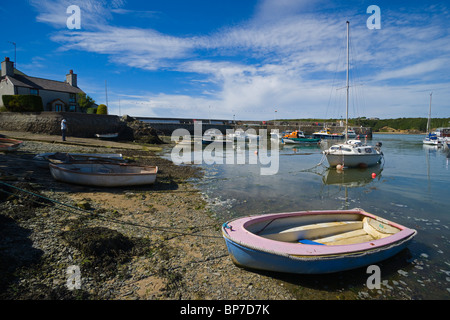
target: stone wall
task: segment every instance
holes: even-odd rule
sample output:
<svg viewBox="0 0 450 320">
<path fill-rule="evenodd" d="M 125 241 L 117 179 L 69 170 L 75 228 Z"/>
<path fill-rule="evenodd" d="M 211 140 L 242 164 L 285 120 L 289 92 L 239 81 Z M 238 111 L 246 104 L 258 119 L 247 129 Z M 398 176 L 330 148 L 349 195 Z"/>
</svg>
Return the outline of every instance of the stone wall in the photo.
<svg viewBox="0 0 450 320">
<path fill-rule="evenodd" d="M 20 131 L 36 133 L 41 133 L 57 135 L 61 135 L 60 123 L 63 117 L 67 120 L 67 135 L 76 137 L 93 138 L 98 133 L 121 133 L 127 131 L 127 124 L 123 122 L 119 116 L 63 112 L 18 113 L 11 112 L 0 112 L 0 129 L 8 131 Z"/>
</svg>

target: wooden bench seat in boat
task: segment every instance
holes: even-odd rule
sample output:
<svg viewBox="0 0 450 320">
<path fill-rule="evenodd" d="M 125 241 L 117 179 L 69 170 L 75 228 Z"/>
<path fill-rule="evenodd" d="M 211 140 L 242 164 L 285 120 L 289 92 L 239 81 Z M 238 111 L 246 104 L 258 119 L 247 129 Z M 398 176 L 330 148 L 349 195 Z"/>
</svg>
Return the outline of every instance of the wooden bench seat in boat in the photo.
<svg viewBox="0 0 450 320">
<path fill-rule="evenodd" d="M 298 226 L 283 230 L 278 232 L 273 233 L 259 234 L 262 236 L 269 239 L 287 242 L 296 242 L 300 239 L 306 239 L 313 240 L 319 238 L 333 235 L 339 233 L 341 233 L 358 229 L 362 229 L 363 224 L 362 221 L 339 221 L 335 222 L 327 222 Z"/>
<path fill-rule="evenodd" d="M 258 234 L 261 236 L 274 240 L 288 242 L 298 242 L 305 239 L 304 244 L 314 244 L 308 241 L 313 241 L 318 244 L 333 245 L 340 245 L 353 244 L 365 242 L 383 238 L 393 234 L 400 230 L 382 222 L 366 217 L 361 221 L 359 220 L 326 222 L 303 225 L 285 229 L 277 232 Z"/>
</svg>

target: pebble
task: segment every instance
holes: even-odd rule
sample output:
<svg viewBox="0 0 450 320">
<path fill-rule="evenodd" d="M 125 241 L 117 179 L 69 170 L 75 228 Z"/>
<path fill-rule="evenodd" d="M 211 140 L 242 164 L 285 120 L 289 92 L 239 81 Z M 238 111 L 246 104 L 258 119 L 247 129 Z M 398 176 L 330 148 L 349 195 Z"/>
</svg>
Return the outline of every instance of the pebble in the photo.
<svg viewBox="0 0 450 320">
<path fill-rule="evenodd" d="M 407 272 L 403 270 L 398 270 L 397 272 L 402 275 L 404 276 L 408 276 L 408 272 Z"/>
</svg>

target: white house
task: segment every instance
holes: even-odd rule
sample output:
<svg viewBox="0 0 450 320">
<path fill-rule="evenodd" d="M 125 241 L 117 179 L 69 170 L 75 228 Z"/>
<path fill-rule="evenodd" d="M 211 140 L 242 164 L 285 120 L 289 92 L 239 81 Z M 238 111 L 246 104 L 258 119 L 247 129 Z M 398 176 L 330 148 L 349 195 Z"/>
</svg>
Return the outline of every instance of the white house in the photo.
<svg viewBox="0 0 450 320">
<path fill-rule="evenodd" d="M 77 75 L 71 70 L 66 76 L 66 81 L 58 81 L 28 76 L 14 68 L 14 64 L 7 56 L 1 64 L 0 83 L 0 106 L 3 106 L 2 95 L 37 95 L 41 97 L 43 103 L 44 111 L 61 111 L 66 112 L 71 111 L 75 112 L 80 111 L 77 102 L 77 93 L 84 93 L 77 85 Z"/>
</svg>

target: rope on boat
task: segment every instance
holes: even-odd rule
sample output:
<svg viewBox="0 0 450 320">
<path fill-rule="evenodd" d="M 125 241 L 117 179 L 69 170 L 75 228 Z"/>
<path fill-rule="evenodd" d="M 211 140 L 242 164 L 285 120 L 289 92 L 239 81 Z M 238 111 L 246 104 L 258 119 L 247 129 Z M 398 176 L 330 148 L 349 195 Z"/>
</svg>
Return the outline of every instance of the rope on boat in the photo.
<svg viewBox="0 0 450 320">
<path fill-rule="evenodd" d="M 117 219 L 105 216 L 101 214 L 97 214 L 92 218 L 98 218 L 102 220 L 108 221 L 113 223 L 138 227 L 156 230 L 165 232 L 169 232 L 181 235 L 212 238 L 223 238 L 219 236 L 199 234 L 189 233 L 178 231 L 177 230 L 181 229 L 185 229 L 188 227 L 180 228 L 160 227 L 156 226 L 152 226 L 130 222 L 124 221 Z M 60 208 L 58 209 L 71 213 L 80 214 L 73 211 L 74 210 L 82 212 L 88 214 L 93 214 L 90 211 L 55 200 L 18 187 L 4 182 L 0 181 L 1 184 L 43 199 L 51 202 L 61 206 L 69 208 L 70 209 Z M 0 191 L 13 196 L 21 198 L 21 196 L 16 194 L 12 193 L 0 188 Z M 29 199 L 30 201 L 38 203 L 42 205 L 43 203 L 33 199 Z M 196 228 L 211 227 L 211 224 L 210 225 L 198 227 Z"/>
<path fill-rule="evenodd" d="M 326 156 L 324 153 L 323 155 L 319 163 L 318 163 L 312 167 L 307 169 L 305 169 L 298 171 L 293 172 L 291 173 L 308 172 L 312 172 L 316 173 L 318 172 L 314 172 L 314 169 L 318 167 L 322 166 L 326 158 Z"/>
</svg>

